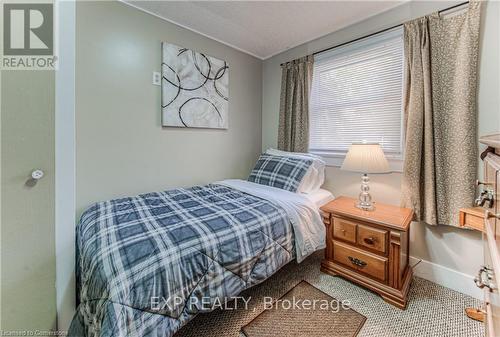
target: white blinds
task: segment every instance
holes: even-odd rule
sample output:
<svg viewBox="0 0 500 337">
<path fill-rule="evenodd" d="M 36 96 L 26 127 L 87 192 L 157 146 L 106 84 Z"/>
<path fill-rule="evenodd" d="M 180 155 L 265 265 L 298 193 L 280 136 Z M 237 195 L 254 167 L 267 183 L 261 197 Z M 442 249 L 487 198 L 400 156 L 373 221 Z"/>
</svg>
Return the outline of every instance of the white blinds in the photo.
<svg viewBox="0 0 500 337">
<path fill-rule="evenodd" d="M 403 82 L 403 59 L 404 55 L 402 29 L 397 29 L 323 53 L 315 58 L 310 107 L 310 140 L 309 151 L 314 152 L 325 152 L 344 155 L 352 142 L 379 142 L 387 156 L 394 158 L 402 158 L 402 114 Z"/>
</svg>

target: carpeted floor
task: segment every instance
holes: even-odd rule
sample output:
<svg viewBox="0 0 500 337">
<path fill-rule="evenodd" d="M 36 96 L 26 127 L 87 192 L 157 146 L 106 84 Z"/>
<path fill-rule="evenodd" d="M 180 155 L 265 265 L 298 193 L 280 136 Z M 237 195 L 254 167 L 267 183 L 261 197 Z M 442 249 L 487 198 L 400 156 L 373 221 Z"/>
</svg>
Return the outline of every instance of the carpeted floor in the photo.
<svg viewBox="0 0 500 337">
<path fill-rule="evenodd" d="M 240 329 L 263 311 L 263 296 L 270 296 L 279 298 L 301 281 L 305 280 L 338 300 L 349 300 L 353 309 L 368 318 L 358 336 L 363 337 L 405 336 L 460 337 L 485 336 L 482 324 L 467 318 L 463 310 L 469 306 L 480 307 L 480 301 L 423 279 L 414 276 L 411 288 L 409 303 L 406 310 L 402 311 L 384 302 L 378 295 L 347 281 L 340 277 L 332 277 L 319 271 L 320 263 L 324 252 L 318 252 L 300 264 L 294 262 L 290 263 L 265 282 L 250 289 L 241 294 L 247 300 L 250 296 L 249 310 L 221 310 L 199 315 L 179 332 L 175 337 L 240 337 Z"/>
</svg>

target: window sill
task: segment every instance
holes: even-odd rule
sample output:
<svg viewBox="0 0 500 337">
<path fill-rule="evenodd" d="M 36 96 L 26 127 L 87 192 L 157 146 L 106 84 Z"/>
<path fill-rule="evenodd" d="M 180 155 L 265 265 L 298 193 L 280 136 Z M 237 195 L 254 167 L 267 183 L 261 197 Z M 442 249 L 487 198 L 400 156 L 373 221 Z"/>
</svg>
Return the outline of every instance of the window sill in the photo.
<svg viewBox="0 0 500 337">
<path fill-rule="evenodd" d="M 341 167 L 344 160 L 345 156 L 344 154 L 335 154 L 331 153 L 314 151 L 310 151 L 310 153 L 323 157 L 322 158 L 325 162 L 327 166 L 332 167 Z M 387 160 L 388 160 L 391 171 L 390 173 L 402 173 L 403 169 L 403 159 L 396 158 L 392 158 L 389 156 L 387 156 Z"/>
</svg>

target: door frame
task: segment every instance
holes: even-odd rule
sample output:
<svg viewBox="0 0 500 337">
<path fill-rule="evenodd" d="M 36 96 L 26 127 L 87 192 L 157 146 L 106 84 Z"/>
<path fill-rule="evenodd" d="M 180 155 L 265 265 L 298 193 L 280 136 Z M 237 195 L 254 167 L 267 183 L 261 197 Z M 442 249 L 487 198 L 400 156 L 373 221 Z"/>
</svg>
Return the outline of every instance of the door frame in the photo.
<svg viewBox="0 0 500 337">
<path fill-rule="evenodd" d="M 55 125 L 55 226 L 56 280 L 57 330 L 67 330 L 71 322 L 75 309 L 76 298 L 75 293 L 75 260 L 76 190 L 75 186 L 76 176 L 75 101 L 75 76 L 76 12 L 76 0 L 55 0 L 55 17 L 57 40 L 58 69 L 56 70 Z"/>
</svg>

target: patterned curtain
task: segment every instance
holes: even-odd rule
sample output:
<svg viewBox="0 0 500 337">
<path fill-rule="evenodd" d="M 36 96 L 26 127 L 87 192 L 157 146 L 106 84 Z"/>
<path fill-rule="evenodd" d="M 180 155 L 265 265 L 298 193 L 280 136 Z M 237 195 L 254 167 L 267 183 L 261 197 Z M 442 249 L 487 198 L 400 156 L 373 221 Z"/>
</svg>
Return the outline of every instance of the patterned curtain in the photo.
<svg viewBox="0 0 500 337">
<path fill-rule="evenodd" d="M 480 2 L 471 1 L 467 11 L 444 19 L 438 13 L 408 22 L 404 26 L 406 67 L 404 104 L 406 133 L 405 158 L 402 183 L 402 205 L 415 209 L 416 219 L 434 225 L 440 224 L 457 225 L 459 208 L 473 205 L 475 189 L 474 184 L 477 173 L 477 106 L 476 102 L 480 19 Z"/>
<path fill-rule="evenodd" d="M 282 65 L 282 74 L 280 104 L 278 139 L 278 149 L 287 151 L 298 152 L 308 152 L 309 130 L 309 101 L 312 78 L 313 66 L 313 55 L 309 55 Z"/>
</svg>

